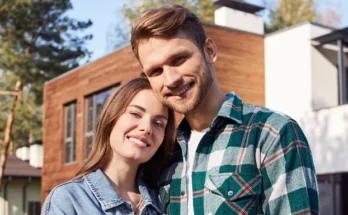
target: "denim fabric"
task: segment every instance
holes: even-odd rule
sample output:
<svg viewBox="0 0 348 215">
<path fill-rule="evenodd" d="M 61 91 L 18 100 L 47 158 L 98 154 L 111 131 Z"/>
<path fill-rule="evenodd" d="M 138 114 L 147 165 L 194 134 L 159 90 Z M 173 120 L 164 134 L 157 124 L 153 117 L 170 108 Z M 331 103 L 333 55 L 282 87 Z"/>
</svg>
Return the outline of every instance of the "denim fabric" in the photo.
<svg viewBox="0 0 348 215">
<path fill-rule="evenodd" d="M 95 170 L 95 171 L 84 176 L 80 179 L 71 181 L 60 185 L 54 188 L 47 197 L 42 208 L 41 215 L 59 215 L 63 214 L 70 215 L 99 215 L 103 214 L 108 215 L 128 215 L 135 214 L 130 203 L 122 200 L 104 174 L 100 169 Z M 141 215 L 154 215 L 163 214 L 162 206 L 159 199 L 156 191 L 150 189 L 138 178 L 137 180 L 138 188 L 143 199 L 144 205 L 140 212 Z"/>
</svg>

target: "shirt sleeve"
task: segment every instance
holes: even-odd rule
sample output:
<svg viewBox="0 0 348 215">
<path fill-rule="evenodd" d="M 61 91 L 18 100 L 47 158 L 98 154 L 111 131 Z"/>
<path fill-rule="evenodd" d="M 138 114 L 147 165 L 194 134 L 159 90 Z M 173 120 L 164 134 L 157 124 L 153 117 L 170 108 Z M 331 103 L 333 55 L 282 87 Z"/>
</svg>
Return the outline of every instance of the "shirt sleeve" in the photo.
<svg viewBox="0 0 348 215">
<path fill-rule="evenodd" d="M 281 129 L 277 137 L 274 141 L 264 152 L 264 157 L 261 168 L 261 172 L 263 177 L 263 188 L 264 192 L 262 208 L 265 214 L 275 214 L 279 215 L 288 214 L 299 214 L 303 215 L 308 214 L 319 214 L 319 200 L 317 183 L 315 169 L 309 145 L 306 138 L 298 124 L 290 118 Z"/>
</svg>

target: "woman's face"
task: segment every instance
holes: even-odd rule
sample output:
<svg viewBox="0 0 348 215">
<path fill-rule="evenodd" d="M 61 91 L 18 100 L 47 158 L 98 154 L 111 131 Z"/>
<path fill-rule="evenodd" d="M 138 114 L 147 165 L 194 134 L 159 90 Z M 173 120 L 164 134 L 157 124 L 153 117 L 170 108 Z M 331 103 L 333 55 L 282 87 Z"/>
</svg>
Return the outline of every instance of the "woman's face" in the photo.
<svg viewBox="0 0 348 215">
<path fill-rule="evenodd" d="M 140 164 L 148 161 L 156 152 L 162 143 L 164 138 L 165 130 L 168 119 L 168 110 L 155 96 L 152 90 L 146 89 L 148 90 L 143 90 L 137 93 L 128 106 L 125 111 L 116 122 L 111 132 L 110 139 L 110 143 L 113 153 L 113 159 L 122 159 Z"/>
</svg>

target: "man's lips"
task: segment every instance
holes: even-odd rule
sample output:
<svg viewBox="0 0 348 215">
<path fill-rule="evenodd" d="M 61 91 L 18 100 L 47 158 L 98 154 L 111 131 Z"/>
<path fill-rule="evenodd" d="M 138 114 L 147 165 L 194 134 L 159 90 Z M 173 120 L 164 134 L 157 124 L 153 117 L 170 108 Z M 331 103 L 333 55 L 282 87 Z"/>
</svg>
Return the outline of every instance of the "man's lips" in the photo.
<svg viewBox="0 0 348 215">
<path fill-rule="evenodd" d="M 167 97 L 172 96 L 180 96 L 184 94 L 192 87 L 193 83 L 192 81 L 191 83 L 189 83 L 178 88 L 174 90 L 172 90 L 169 92 L 168 92 L 165 94 Z"/>
</svg>

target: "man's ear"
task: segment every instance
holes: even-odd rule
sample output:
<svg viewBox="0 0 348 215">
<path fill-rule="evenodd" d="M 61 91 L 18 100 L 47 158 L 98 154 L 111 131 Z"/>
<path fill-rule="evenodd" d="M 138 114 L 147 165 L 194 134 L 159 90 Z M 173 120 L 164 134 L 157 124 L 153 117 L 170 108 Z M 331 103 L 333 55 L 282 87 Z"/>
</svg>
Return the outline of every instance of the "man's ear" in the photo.
<svg viewBox="0 0 348 215">
<path fill-rule="evenodd" d="M 206 54 L 206 59 L 208 63 L 213 64 L 217 59 L 217 48 L 215 43 L 212 39 L 208 38 L 207 38 L 205 42 L 204 48 L 205 56 Z"/>
</svg>

